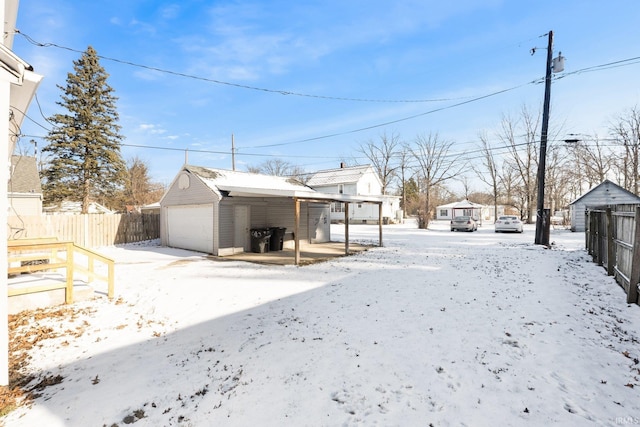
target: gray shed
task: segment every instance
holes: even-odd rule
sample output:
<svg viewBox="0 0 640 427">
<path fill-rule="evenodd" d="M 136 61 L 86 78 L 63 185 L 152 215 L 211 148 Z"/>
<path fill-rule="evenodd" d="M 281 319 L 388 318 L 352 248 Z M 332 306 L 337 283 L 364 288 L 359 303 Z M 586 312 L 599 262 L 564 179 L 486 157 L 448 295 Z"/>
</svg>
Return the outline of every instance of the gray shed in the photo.
<svg viewBox="0 0 640 427">
<path fill-rule="evenodd" d="M 606 180 L 601 183 L 574 201 L 570 205 L 571 231 L 577 231 L 582 232 L 586 230 L 585 218 L 585 214 L 589 208 L 617 204 L 635 204 L 640 203 L 640 197 L 632 193 L 609 180 Z"/>
<path fill-rule="evenodd" d="M 185 165 L 175 178 L 160 202 L 160 235 L 162 245 L 208 253 L 219 256 L 251 251 L 251 229 L 284 228 L 284 248 L 296 248 L 296 259 L 299 255 L 299 244 L 325 243 L 330 241 L 329 205 L 332 200 L 351 202 L 347 195 L 320 193 L 294 179 L 251 173 Z M 377 203 L 358 198 L 358 201 Z"/>
</svg>

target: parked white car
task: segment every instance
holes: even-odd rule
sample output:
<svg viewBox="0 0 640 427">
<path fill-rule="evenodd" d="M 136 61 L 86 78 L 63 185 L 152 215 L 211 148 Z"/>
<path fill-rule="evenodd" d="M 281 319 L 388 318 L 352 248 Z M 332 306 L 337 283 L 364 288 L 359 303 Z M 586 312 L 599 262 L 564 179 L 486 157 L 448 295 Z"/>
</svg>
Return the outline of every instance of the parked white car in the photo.
<svg viewBox="0 0 640 427">
<path fill-rule="evenodd" d="M 502 232 L 506 232 L 508 231 L 522 233 L 523 231 L 523 224 L 517 216 L 500 216 L 495 223 L 495 233 Z"/>
</svg>

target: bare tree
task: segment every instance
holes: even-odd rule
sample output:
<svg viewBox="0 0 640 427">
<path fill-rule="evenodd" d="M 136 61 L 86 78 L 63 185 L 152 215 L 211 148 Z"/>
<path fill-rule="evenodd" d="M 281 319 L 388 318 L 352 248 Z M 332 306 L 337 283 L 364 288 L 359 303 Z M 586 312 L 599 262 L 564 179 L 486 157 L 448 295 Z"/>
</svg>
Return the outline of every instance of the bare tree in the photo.
<svg viewBox="0 0 640 427">
<path fill-rule="evenodd" d="M 508 162 L 503 162 L 499 175 L 500 188 L 499 190 L 502 195 L 501 199 L 503 204 L 510 206 L 518 210 L 521 220 L 523 217 L 525 207 L 524 204 L 519 196 L 521 185 L 521 180 L 518 171 Z"/>
<path fill-rule="evenodd" d="M 427 228 L 432 215 L 431 196 L 432 189 L 436 186 L 456 177 L 464 167 L 464 163 L 461 159 L 461 155 L 456 155 L 449 153 L 454 142 L 441 140 L 436 132 L 425 135 L 417 135 L 412 145 L 408 149 L 416 162 L 418 174 L 423 184 L 423 192 L 425 197 L 424 204 L 424 211 L 419 217 L 419 228 Z"/>
<path fill-rule="evenodd" d="M 480 150 L 482 167 L 472 166 L 473 169 L 479 179 L 490 187 L 493 200 L 494 210 L 494 221 L 498 216 L 499 181 L 499 174 L 497 162 L 492 148 L 485 133 L 481 133 L 479 136 L 481 143 Z"/>
<path fill-rule="evenodd" d="M 469 177 L 466 175 L 462 175 L 456 178 L 456 180 L 462 185 L 462 189 L 463 193 L 462 195 L 465 200 L 469 200 L 469 196 L 472 192 L 472 187 L 471 189 L 472 184 Z"/>
<path fill-rule="evenodd" d="M 389 135 L 385 132 L 379 136 L 379 141 L 370 140 L 360 145 L 358 151 L 365 155 L 372 165 L 380 179 L 382 184 L 382 193 L 387 194 L 388 187 L 394 178 L 400 165 L 397 161 L 396 155 L 401 144 L 400 137 L 396 132 Z"/>
<path fill-rule="evenodd" d="M 520 120 L 516 120 L 504 115 L 501 124 L 501 129 L 498 135 L 499 139 L 509 148 L 509 157 L 507 161 L 511 164 L 512 168 L 518 173 L 522 187 L 520 195 L 524 203 L 525 218 L 528 223 L 532 223 L 535 217 L 537 181 L 536 179 L 537 169 L 537 155 L 538 141 L 537 134 L 538 124 L 540 119 L 539 115 L 534 117 L 526 107 L 522 107 Z"/>
<path fill-rule="evenodd" d="M 284 160 L 276 158 L 277 159 L 270 159 L 256 166 L 250 166 L 247 168 L 248 172 L 265 174 L 266 175 L 270 175 L 295 178 L 302 182 L 306 182 L 306 173 L 301 167 L 294 165 Z"/>
<path fill-rule="evenodd" d="M 398 154 L 399 162 L 399 168 L 400 172 L 399 177 L 400 181 L 401 199 L 402 208 L 405 216 L 408 211 L 407 208 L 407 179 L 413 176 L 406 177 L 409 170 L 409 166 L 410 154 L 406 146 L 402 146 Z"/>
<path fill-rule="evenodd" d="M 127 211 L 127 206 L 131 206 L 137 209 L 144 205 L 156 202 L 160 200 L 164 192 L 164 187 L 161 183 L 154 182 L 150 179 L 148 164 L 137 155 L 127 160 L 123 190 L 115 197 L 116 202 L 111 202 L 112 205 L 117 206 L 123 211 Z"/>
<path fill-rule="evenodd" d="M 620 116 L 617 122 L 612 127 L 612 132 L 619 144 L 624 148 L 618 166 L 620 174 L 623 179 L 623 187 L 635 194 L 639 194 L 640 178 L 640 111 L 637 107 L 633 107 L 626 113 Z"/>
</svg>

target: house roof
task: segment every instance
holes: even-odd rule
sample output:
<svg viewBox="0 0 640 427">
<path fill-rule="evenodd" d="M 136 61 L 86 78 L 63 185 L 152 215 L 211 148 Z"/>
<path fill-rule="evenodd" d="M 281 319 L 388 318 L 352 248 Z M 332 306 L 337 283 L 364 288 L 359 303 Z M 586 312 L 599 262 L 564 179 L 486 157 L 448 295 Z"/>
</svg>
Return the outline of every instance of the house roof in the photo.
<svg viewBox="0 0 640 427">
<path fill-rule="evenodd" d="M 306 185 L 294 179 L 290 178 L 245 172 L 209 168 L 191 165 L 185 165 L 182 169 L 197 176 L 206 185 L 218 194 L 225 194 L 229 196 L 256 197 L 283 197 L 322 201 L 362 202 L 379 203 L 383 202 L 383 196 L 359 196 L 318 192 Z"/>
<path fill-rule="evenodd" d="M 569 204 L 573 205 L 577 203 L 596 191 L 602 187 L 607 187 L 607 190 L 612 189 L 618 192 L 618 194 L 623 194 L 629 197 L 629 198 L 637 200 L 637 202 L 640 202 L 640 197 L 607 179 L 601 183 L 596 186 Z"/>
<path fill-rule="evenodd" d="M 443 208 L 461 209 L 466 208 L 480 208 L 484 206 L 484 205 L 471 202 L 469 200 L 465 199 L 464 200 L 447 204 L 443 205 L 437 206 L 438 209 Z"/>
<path fill-rule="evenodd" d="M 42 209 L 47 213 L 54 213 L 77 214 L 81 213 L 82 202 L 76 201 L 63 201 L 56 205 L 45 207 Z M 115 212 L 100 204 L 96 202 L 90 202 L 88 209 L 88 213 L 95 214 L 93 213 L 104 214 L 111 214 Z"/>
<path fill-rule="evenodd" d="M 9 180 L 7 189 L 8 193 L 28 193 L 41 194 L 42 192 L 40 178 L 38 172 L 37 165 L 35 157 L 21 156 L 14 156 L 11 157 L 11 175 Z"/>
<path fill-rule="evenodd" d="M 365 166 L 360 166 L 339 168 L 319 171 L 312 175 L 306 184 L 313 187 L 332 185 L 357 183 L 363 175 L 364 175 L 372 168 L 371 165 L 363 165 Z"/>
</svg>

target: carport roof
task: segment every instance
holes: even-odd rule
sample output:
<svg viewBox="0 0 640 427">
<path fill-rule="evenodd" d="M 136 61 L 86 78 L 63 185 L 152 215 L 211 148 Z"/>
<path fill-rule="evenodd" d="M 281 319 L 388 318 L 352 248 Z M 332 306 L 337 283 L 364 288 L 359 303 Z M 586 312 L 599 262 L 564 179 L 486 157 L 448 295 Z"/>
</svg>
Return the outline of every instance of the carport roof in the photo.
<svg viewBox="0 0 640 427">
<path fill-rule="evenodd" d="M 353 203 L 383 203 L 384 196 L 360 195 L 351 195 L 335 193 L 324 193 L 318 192 L 294 179 L 260 174 L 207 168 L 198 166 L 186 165 L 184 169 L 198 176 L 206 185 L 215 190 L 227 193 L 229 196 L 244 197 L 283 197 L 308 201 L 329 202 L 333 201 Z"/>
</svg>

